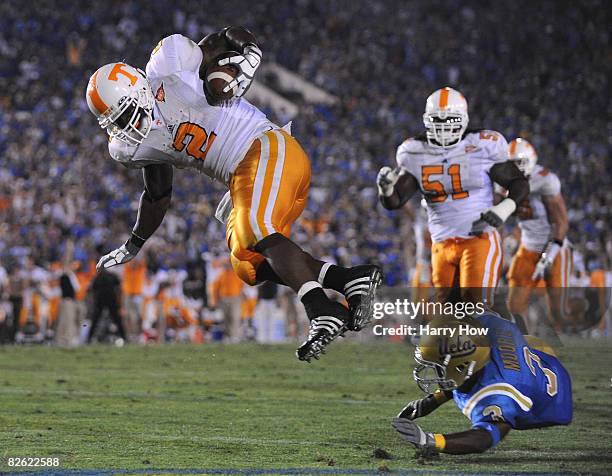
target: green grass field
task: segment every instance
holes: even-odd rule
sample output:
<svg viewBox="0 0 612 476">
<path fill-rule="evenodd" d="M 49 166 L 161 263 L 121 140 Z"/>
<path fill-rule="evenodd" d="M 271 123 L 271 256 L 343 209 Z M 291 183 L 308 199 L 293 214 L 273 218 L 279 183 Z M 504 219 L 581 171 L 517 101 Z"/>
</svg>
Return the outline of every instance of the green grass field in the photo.
<svg viewBox="0 0 612 476">
<path fill-rule="evenodd" d="M 307 468 L 304 474 L 318 469 L 345 472 L 349 470 L 416 470 L 421 472 L 454 471 L 465 473 L 537 471 L 610 474 L 612 466 L 612 349 L 609 343 L 563 347 L 559 355 L 573 376 L 575 413 L 572 426 L 511 433 L 494 451 L 481 455 L 457 457 L 442 455 L 434 461 L 418 460 L 412 447 L 402 443 L 389 422 L 405 403 L 421 394 L 411 379 L 412 360 L 409 348 L 400 344 L 368 344 L 344 343 L 334 344 L 321 360 L 309 365 L 296 360 L 293 346 L 219 345 L 179 345 L 119 348 L 98 346 L 70 350 L 45 347 L 0 347 L 0 472 L 9 470 L 6 458 L 18 456 L 59 456 L 62 469 L 166 469 L 170 475 L 174 470 L 267 469 Z M 427 430 L 450 432 L 468 428 L 468 420 L 451 403 L 419 422 Z M 389 457 L 379 459 L 383 449 Z"/>
</svg>

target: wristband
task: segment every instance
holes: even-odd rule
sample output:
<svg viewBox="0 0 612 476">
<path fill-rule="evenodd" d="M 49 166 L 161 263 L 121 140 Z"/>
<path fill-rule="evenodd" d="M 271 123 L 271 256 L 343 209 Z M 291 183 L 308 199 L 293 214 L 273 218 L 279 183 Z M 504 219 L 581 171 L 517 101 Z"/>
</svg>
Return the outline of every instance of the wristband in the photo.
<svg viewBox="0 0 612 476">
<path fill-rule="evenodd" d="M 492 444 L 491 448 L 495 447 L 499 443 L 501 439 L 501 435 L 499 430 L 496 425 L 488 422 L 481 422 L 476 424 L 471 428 L 479 428 L 488 431 L 492 439 Z"/>
<path fill-rule="evenodd" d="M 542 254 L 546 259 L 552 263 L 555 259 L 562 247 L 562 242 L 560 245 L 557 240 L 553 240 L 548 242 Z"/>
<path fill-rule="evenodd" d="M 434 434 L 435 446 L 436 450 L 443 451 L 445 448 L 446 444 L 446 440 L 443 434 Z"/>
<path fill-rule="evenodd" d="M 510 216 L 516 210 L 517 206 L 516 202 L 510 198 L 505 198 L 503 201 L 491 208 L 492 212 L 493 211 L 501 218 L 502 222 L 506 222 L 506 221 Z"/>
<path fill-rule="evenodd" d="M 441 390 L 436 390 L 431 396 L 433 397 L 435 401 L 439 404 L 445 403 L 445 402 L 449 400 L 445 393 Z"/>
<path fill-rule="evenodd" d="M 146 241 L 147 240 L 137 235 L 133 232 L 132 232 L 131 236 L 128 241 L 130 243 L 137 247 L 139 250 L 145 243 Z"/>
</svg>

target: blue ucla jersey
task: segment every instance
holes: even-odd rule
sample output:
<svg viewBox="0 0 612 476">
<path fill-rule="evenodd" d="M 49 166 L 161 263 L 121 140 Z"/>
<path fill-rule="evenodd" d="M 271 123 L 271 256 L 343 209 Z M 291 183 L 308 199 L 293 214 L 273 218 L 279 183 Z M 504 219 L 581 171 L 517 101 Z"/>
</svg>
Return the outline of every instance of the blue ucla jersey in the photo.
<svg viewBox="0 0 612 476">
<path fill-rule="evenodd" d="M 487 423 L 505 421 L 515 429 L 526 429 L 569 424 L 572 418 L 572 404 L 571 381 L 569 374 L 556 357 L 531 347 L 515 325 L 491 313 L 486 313 L 478 319 L 488 330 L 491 352 L 490 360 L 482 370 L 477 382 L 466 392 L 454 390 L 454 400 L 462 412 L 477 426 Z"/>
</svg>

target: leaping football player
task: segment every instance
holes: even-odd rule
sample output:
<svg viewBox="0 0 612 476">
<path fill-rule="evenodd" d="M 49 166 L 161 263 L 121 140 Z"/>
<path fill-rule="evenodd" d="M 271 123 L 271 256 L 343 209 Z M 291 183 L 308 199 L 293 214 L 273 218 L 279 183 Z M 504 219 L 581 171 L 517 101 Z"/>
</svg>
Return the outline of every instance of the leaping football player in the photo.
<svg viewBox="0 0 612 476">
<path fill-rule="evenodd" d="M 206 37 L 198 44 L 178 33 L 162 39 L 152 53 L 145 72 L 124 63 L 112 63 L 101 67 L 92 75 L 87 88 L 86 97 L 89 108 L 110 136 L 109 151 L 112 158 L 129 168 L 143 168 L 144 187 L 134 228 L 129 239 L 120 247 L 99 259 L 98 268 L 106 268 L 125 263 L 134 258 L 161 223 L 170 204 L 173 180 L 173 167 L 189 167 L 225 184 L 229 189 L 220 211 L 227 219 L 227 240 L 233 269 L 241 279 L 251 285 L 268 280 L 289 286 L 299 295 L 311 322 L 308 338 L 297 350 L 298 359 L 307 361 L 319 357 L 329 343 L 347 330 L 359 330 L 371 320 L 374 294 L 381 281 L 381 272 L 377 266 L 367 265 L 345 268 L 317 260 L 290 239 L 291 226 L 306 206 L 311 172 L 309 159 L 297 140 L 286 131 L 268 120 L 262 112 L 243 98 L 261 61 L 262 54 L 254 36 L 243 27 L 229 27 Z M 233 99 L 221 101 L 210 85 L 210 79 L 229 78 L 223 92 L 235 91 Z M 322 288 L 331 288 L 345 295 L 350 309 L 327 298 Z M 234 66 L 236 77 L 219 73 L 218 66 Z"/>
<path fill-rule="evenodd" d="M 415 351 L 416 366 L 413 375 L 419 387 L 428 395 L 424 398 L 408 403 L 392 423 L 402 438 L 427 454 L 439 452 L 454 454 L 480 453 L 496 446 L 512 429 L 523 430 L 570 424 L 572 417 L 572 393 L 570 376 L 553 352 L 543 341 L 522 334 L 515 325 L 493 313 L 485 313 L 476 319 L 458 321 L 447 318 L 438 318 L 435 325 L 439 329 L 455 330 L 454 336 L 430 334 L 422 338 Z M 449 434 L 428 433 L 413 421 L 429 414 L 449 400 L 453 400 L 463 414 L 471 420 L 473 426 L 467 431 Z M 466 327 L 476 331 L 487 331 L 486 335 L 467 335 Z"/>
<path fill-rule="evenodd" d="M 534 148 L 526 139 L 518 138 L 510 142 L 509 151 L 510 160 L 514 161 L 529 180 L 530 191 L 529 196 L 520 203 L 516 212 L 521 233 L 521 241 L 508 272 L 509 289 L 508 306 L 512 313 L 526 317 L 530 294 L 540 280 L 544 280 L 551 315 L 558 330 L 571 323 L 565 322 L 564 295 L 571 275 L 572 261 L 571 249 L 566 238 L 569 225 L 565 203 L 561 193 L 560 181 L 555 173 L 537 163 L 538 157 Z"/>
<path fill-rule="evenodd" d="M 437 288 L 447 288 L 439 292 L 442 298 L 454 288 L 460 287 L 464 300 L 491 303 L 493 293 L 499 281 L 502 264 L 502 252 L 500 238 L 496 228 L 503 224 L 529 192 L 529 183 L 514 163 L 508 160 L 507 142 L 500 133 L 489 130 L 471 130 L 467 128 L 469 122 L 467 101 L 461 93 L 448 87 L 436 91 L 428 97 L 423 117 L 425 134 L 402 142 L 397 151 L 397 168 L 383 167 L 377 177 L 379 196 L 383 206 L 388 209 L 398 209 L 419 189 L 427 201 L 428 223 L 432 241 L 432 283 Z M 499 204 L 493 205 L 493 181 L 508 189 L 508 196 Z"/>
</svg>

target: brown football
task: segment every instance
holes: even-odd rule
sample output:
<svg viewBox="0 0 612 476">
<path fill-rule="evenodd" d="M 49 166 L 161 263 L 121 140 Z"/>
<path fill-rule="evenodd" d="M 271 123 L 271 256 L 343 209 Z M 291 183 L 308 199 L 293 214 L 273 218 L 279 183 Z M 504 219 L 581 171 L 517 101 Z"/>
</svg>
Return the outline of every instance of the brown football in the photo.
<svg viewBox="0 0 612 476">
<path fill-rule="evenodd" d="M 237 93 L 237 85 L 227 92 L 223 92 L 223 90 L 239 73 L 238 67 L 231 65 L 215 65 L 207 68 L 206 75 L 207 88 L 209 92 L 214 98 L 215 100 L 222 101 L 231 99 Z"/>
</svg>

